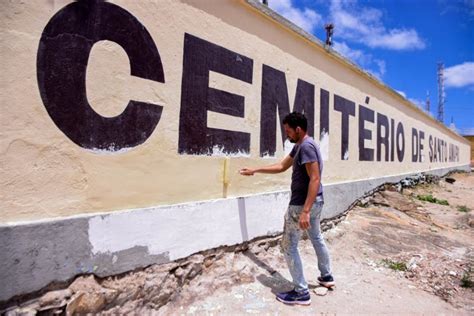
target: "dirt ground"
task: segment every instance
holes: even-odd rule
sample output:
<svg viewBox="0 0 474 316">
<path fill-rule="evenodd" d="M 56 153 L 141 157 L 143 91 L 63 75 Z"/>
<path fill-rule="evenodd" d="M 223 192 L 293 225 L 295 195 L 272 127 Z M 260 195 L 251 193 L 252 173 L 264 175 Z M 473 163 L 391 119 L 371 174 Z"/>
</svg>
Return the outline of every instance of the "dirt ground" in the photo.
<svg viewBox="0 0 474 316">
<path fill-rule="evenodd" d="M 346 219 L 337 226 L 324 234 L 332 257 L 334 276 L 337 284 L 335 289 L 326 293 L 317 286 L 317 262 L 310 241 L 301 241 L 300 250 L 305 268 L 305 275 L 312 288 L 312 304 L 308 307 L 285 305 L 275 300 L 274 293 L 291 288 L 290 276 L 277 246 L 255 252 L 251 249 L 242 253 L 235 254 L 233 260 L 234 268 L 240 269 L 249 268 L 255 279 L 248 282 L 234 282 L 219 286 L 213 281 L 223 277 L 218 261 L 183 288 L 179 296 L 157 311 L 162 315 L 228 315 L 251 314 L 265 315 L 324 314 L 441 314 L 474 315 L 474 289 L 462 287 L 462 280 L 472 283 L 474 271 L 474 235 L 473 212 L 465 209 L 474 210 L 474 174 L 452 174 L 456 182 L 451 185 L 442 179 L 438 184 L 425 184 L 400 192 L 387 190 L 378 193 L 350 211 Z M 421 201 L 415 196 L 428 194 L 448 201 L 448 206 Z M 399 271 L 389 267 L 390 263 L 408 267 L 407 271 Z M 320 296 L 314 291 L 321 291 Z"/>
<path fill-rule="evenodd" d="M 139 315 L 239 315 L 246 314 L 269 315 L 380 314 L 474 315 L 474 174 L 461 173 L 449 176 L 456 181 L 448 184 L 448 178 L 416 185 L 385 185 L 384 189 L 364 199 L 333 227 L 324 233 L 331 255 L 336 287 L 330 291 L 317 285 L 317 260 L 310 242 L 306 239 L 300 242 L 300 252 L 305 269 L 305 275 L 310 285 L 312 304 L 308 307 L 284 305 L 275 299 L 275 293 L 292 289 L 290 276 L 278 245 L 280 237 L 261 239 L 246 245 L 209 250 L 178 261 L 162 265 L 153 265 L 143 269 L 101 279 L 90 275 L 80 276 L 65 288 L 58 288 L 21 302 L 14 302 L 5 315 L 64 315 L 68 314 Z"/>
</svg>

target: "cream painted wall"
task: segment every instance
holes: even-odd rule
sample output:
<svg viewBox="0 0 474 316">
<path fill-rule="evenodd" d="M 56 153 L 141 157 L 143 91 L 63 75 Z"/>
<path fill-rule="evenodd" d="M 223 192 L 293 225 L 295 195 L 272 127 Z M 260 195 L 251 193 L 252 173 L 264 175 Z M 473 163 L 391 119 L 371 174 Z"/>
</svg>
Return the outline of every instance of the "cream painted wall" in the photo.
<svg viewBox="0 0 474 316">
<path fill-rule="evenodd" d="M 323 181 L 329 183 L 379 177 L 469 164 L 470 147 L 466 140 L 433 120 L 400 96 L 367 75 L 243 1 L 185 1 L 160 0 L 156 1 L 111 1 L 136 17 L 149 32 L 158 49 L 164 69 L 165 84 L 130 76 L 130 64 L 126 53 L 117 43 L 103 40 L 92 47 L 86 77 L 87 97 L 94 110 L 102 116 L 111 117 L 121 114 L 129 99 L 163 105 L 162 116 L 152 135 L 141 145 L 117 152 L 85 149 L 72 142 L 55 124 L 47 112 L 39 91 L 37 77 L 37 52 L 42 32 L 49 20 L 70 1 L 0 2 L 1 27 L 0 32 L 1 100 L 2 106 L 0 138 L 0 167 L 2 176 L 0 182 L 1 222 L 11 222 L 67 216 L 84 213 L 145 207 L 219 198 L 224 196 L 223 171 L 225 155 L 216 151 L 211 155 L 179 155 L 178 148 L 182 85 L 184 33 L 190 34 L 252 59 L 253 63 L 252 83 L 246 83 L 215 72 L 210 73 L 209 86 L 245 97 L 245 118 L 239 118 L 212 112 L 207 113 L 209 127 L 251 133 L 250 154 L 230 155 L 228 196 L 239 196 L 288 189 L 290 173 L 273 176 L 240 177 L 237 172 L 241 167 L 274 163 L 285 156 L 283 145 L 278 140 L 275 158 L 261 158 L 259 154 L 262 77 L 263 64 L 285 72 L 290 106 L 294 103 L 297 80 L 301 79 L 315 86 L 315 132 L 319 133 L 319 104 L 321 87 L 330 92 L 329 107 L 330 129 L 328 146 L 322 146 L 323 152 L 327 151 Z M 366 96 L 370 97 L 369 108 L 404 124 L 405 136 L 405 157 L 403 162 L 367 162 L 358 160 L 358 104 L 364 104 Z M 356 102 L 356 115 L 349 120 L 349 145 L 348 160 L 340 160 L 341 114 L 334 110 L 334 94 Z M 459 162 L 431 162 L 427 159 L 429 134 L 459 147 Z M 411 163 L 411 127 L 423 130 L 425 134 L 424 162 Z M 375 124 L 366 122 L 366 128 L 371 129 L 373 140 L 366 143 L 367 147 L 375 147 Z"/>
</svg>

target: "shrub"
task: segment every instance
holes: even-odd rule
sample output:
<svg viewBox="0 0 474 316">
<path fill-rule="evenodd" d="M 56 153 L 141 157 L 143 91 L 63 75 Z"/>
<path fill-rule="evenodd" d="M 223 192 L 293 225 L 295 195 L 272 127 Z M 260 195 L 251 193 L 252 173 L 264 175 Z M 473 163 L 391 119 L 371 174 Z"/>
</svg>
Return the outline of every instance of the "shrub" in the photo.
<svg viewBox="0 0 474 316">
<path fill-rule="evenodd" d="M 384 264 L 391 269 L 397 271 L 407 271 L 407 267 L 405 263 L 403 262 L 395 261 L 388 259 L 383 259 L 382 262 Z"/>
<path fill-rule="evenodd" d="M 416 197 L 418 200 L 425 201 L 432 203 L 434 203 L 442 205 L 449 205 L 448 201 L 446 200 L 438 199 L 434 197 L 430 194 L 426 195 L 417 195 Z"/>
<path fill-rule="evenodd" d="M 457 210 L 460 212 L 464 212 L 466 213 L 471 211 L 469 208 L 464 205 L 460 206 L 457 206 Z"/>
</svg>

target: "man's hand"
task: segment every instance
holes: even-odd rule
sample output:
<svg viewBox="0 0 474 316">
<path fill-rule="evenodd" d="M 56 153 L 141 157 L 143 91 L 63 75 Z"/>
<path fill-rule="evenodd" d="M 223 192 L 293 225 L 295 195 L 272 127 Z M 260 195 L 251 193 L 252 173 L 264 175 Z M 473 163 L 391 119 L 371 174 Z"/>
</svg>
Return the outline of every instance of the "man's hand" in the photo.
<svg viewBox="0 0 474 316">
<path fill-rule="evenodd" d="M 274 164 L 266 166 L 253 168 L 248 168 L 246 167 L 240 170 L 239 171 L 240 174 L 246 176 L 252 176 L 256 173 L 273 174 L 279 173 L 287 170 L 291 166 L 293 162 L 293 158 L 291 156 L 287 155 L 281 162 Z"/>
<path fill-rule="evenodd" d="M 299 221 L 299 225 L 301 229 L 305 230 L 309 228 L 310 228 L 310 212 L 305 212 L 303 211 L 300 215 Z"/>
<path fill-rule="evenodd" d="M 244 168 L 240 170 L 239 169 L 239 173 L 242 175 L 249 176 L 253 176 L 255 172 L 255 170 L 250 168 Z"/>
</svg>

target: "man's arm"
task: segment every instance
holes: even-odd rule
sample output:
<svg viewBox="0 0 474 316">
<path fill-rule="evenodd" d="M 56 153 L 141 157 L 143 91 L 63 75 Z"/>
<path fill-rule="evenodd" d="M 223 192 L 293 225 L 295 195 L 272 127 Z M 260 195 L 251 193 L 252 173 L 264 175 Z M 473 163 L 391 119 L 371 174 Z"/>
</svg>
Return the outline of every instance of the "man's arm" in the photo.
<svg viewBox="0 0 474 316">
<path fill-rule="evenodd" d="M 286 171 L 291 165 L 292 167 L 293 159 L 290 155 L 287 155 L 283 160 L 278 163 L 266 166 L 254 168 L 244 168 L 239 171 L 242 175 L 250 176 L 255 174 L 256 173 L 260 173 L 273 174 L 280 173 Z"/>
<path fill-rule="evenodd" d="M 320 184 L 320 177 L 319 166 L 318 162 L 311 162 L 305 164 L 306 170 L 308 175 L 310 179 L 308 190 L 308 192 L 303 209 L 303 212 L 310 212 L 310 210 L 317 196 Z"/>
<path fill-rule="evenodd" d="M 306 170 L 310 179 L 307 196 L 303 208 L 302 212 L 300 216 L 299 223 L 301 229 L 308 229 L 310 226 L 310 211 L 313 204 L 317 196 L 320 184 L 320 177 L 319 166 L 318 162 L 311 162 L 305 164 Z"/>
</svg>

